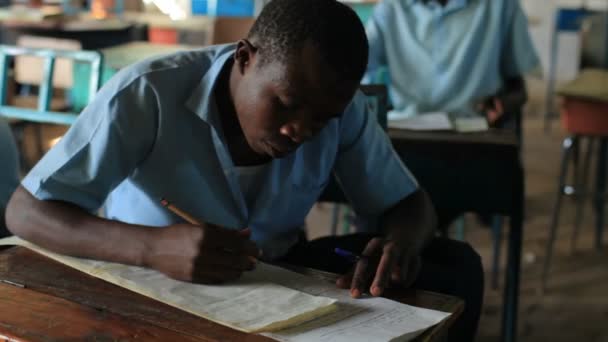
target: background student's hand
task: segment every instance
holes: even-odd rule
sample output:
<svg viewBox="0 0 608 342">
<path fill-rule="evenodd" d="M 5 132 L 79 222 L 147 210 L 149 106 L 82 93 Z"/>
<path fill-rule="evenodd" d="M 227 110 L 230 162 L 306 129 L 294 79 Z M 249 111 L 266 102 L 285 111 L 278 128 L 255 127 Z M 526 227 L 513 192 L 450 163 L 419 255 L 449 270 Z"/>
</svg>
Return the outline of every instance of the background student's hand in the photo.
<svg viewBox="0 0 608 342">
<path fill-rule="evenodd" d="M 394 241 L 389 240 L 379 237 L 371 239 L 362 254 L 361 258 L 356 264 L 352 271 L 338 279 L 337 285 L 342 288 L 350 288 L 351 296 L 357 298 L 367 291 L 374 296 L 380 296 L 391 283 L 396 284 L 401 287 L 409 287 L 416 279 L 420 269 L 420 260 L 418 256 L 412 255 L 404 248 Z"/>
<path fill-rule="evenodd" d="M 491 96 L 481 101 L 477 104 L 476 108 L 479 112 L 484 113 L 487 119 L 490 126 L 494 126 L 505 114 L 505 106 L 503 101 L 500 97 L 496 96 Z"/>
<path fill-rule="evenodd" d="M 520 113 L 527 100 L 527 92 L 524 78 L 520 76 L 505 79 L 502 89 L 493 95 L 485 98 L 478 101 L 475 107 L 477 111 L 484 113 L 488 120 L 488 122 L 491 126 L 495 126 L 505 119 L 506 117 Z"/>
<path fill-rule="evenodd" d="M 191 282 L 206 283 L 218 283 L 236 280 L 246 271 L 254 269 L 261 250 L 250 239 L 251 232 L 249 228 L 238 231 L 223 228 L 208 224 L 197 225 L 187 224 L 176 224 L 165 228 L 159 228 L 151 237 L 148 250 L 144 258 L 144 264 L 161 272 L 174 279 Z"/>
</svg>

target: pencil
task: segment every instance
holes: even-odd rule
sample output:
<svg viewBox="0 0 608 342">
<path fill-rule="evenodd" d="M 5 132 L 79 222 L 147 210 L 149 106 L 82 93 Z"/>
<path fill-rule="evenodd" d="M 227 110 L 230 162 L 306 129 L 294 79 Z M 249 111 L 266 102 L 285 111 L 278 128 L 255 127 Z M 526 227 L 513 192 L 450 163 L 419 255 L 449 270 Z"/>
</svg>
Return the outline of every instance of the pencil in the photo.
<svg viewBox="0 0 608 342">
<path fill-rule="evenodd" d="M 194 225 L 202 225 L 199 221 L 189 214 L 173 205 L 169 201 L 162 197 L 160 203 L 166 208 L 181 218 Z M 248 256 L 248 257 L 252 262 L 257 263 L 258 260 L 259 259 L 253 256 Z M 229 251 L 231 250 L 226 250 Z"/>
<path fill-rule="evenodd" d="M 162 205 L 181 218 L 190 223 L 194 225 L 202 225 L 199 221 L 189 214 L 178 208 L 172 204 L 167 200 L 165 198 L 161 198 L 161 205 Z"/>
</svg>

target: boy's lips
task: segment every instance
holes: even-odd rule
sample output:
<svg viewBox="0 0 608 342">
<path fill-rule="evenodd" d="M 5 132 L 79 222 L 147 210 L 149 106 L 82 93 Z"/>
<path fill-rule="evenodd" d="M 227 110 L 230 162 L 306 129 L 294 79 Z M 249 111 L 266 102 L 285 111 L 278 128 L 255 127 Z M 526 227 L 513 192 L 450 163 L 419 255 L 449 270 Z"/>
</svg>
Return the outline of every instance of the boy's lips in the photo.
<svg viewBox="0 0 608 342">
<path fill-rule="evenodd" d="M 294 143 L 292 144 L 286 144 L 272 143 L 268 143 L 269 147 L 273 150 L 274 154 L 277 155 L 283 156 L 288 154 L 294 151 L 298 146 L 299 145 Z"/>
</svg>

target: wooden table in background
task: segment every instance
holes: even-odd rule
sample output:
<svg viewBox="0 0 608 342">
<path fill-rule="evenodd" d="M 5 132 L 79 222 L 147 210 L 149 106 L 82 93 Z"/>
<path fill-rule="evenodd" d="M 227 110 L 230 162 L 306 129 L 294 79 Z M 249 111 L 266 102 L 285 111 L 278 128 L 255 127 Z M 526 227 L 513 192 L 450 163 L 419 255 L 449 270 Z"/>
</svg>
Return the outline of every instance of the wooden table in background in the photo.
<svg viewBox="0 0 608 342">
<path fill-rule="evenodd" d="M 0 340 L 13 341 L 134 341 L 273 341 L 268 337 L 240 332 L 199 317 L 75 270 L 22 247 L 13 247 L 0 252 L 0 279 L 19 284 L 24 284 L 25 288 L 0 282 Z M 427 292 L 413 291 L 397 297 L 394 293 L 388 293 L 389 298 L 408 304 L 454 313 L 450 318 L 426 332 L 418 341 L 433 341 L 444 337 L 447 329 L 461 313 L 464 307 L 463 301 L 453 297 Z M 306 274 L 326 279 L 336 275 L 306 269 Z"/>
</svg>

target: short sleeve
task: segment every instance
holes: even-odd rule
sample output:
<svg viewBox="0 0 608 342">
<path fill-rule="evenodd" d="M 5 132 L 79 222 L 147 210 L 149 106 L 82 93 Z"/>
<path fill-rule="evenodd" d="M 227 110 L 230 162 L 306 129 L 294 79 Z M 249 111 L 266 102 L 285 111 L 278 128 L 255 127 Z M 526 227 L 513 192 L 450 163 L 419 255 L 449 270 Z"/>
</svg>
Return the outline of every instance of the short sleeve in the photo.
<svg viewBox="0 0 608 342">
<path fill-rule="evenodd" d="M 523 76 L 532 72 L 539 68 L 540 62 L 535 48 L 532 42 L 528 28 L 528 20 L 522 9 L 518 0 L 505 2 L 508 8 L 505 12 L 506 20 L 505 43 L 504 41 L 501 65 L 503 77 L 506 79 L 510 78 Z"/>
<path fill-rule="evenodd" d="M 418 183 L 394 150 L 387 135 L 378 123 L 377 118 L 370 111 L 366 103 L 366 99 L 362 92 L 358 92 L 340 120 L 340 143 L 335 168 L 337 178 L 345 194 L 353 206 L 356 212 L 363 215 L 379 215 L 418 189 Z"/>
<path fill-rule="evenodd" d="M 72 203 L 92 212 L 100 208 L 108 195 L 115 187 L 131 174 L 147 155 L 154 143 L 158 124 L 158 107 L 155 94 L 142 76 L 129 80 L 127 72 L 121 72 L 105 85 L 80 115 L 77 121 L 60 141 L 44 156 L 24 179 L 22 184 L 32 195 L 41 200 L 59 200 Z"/>
</svg>

